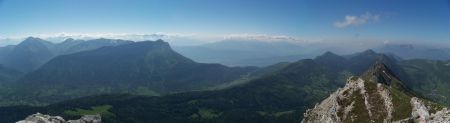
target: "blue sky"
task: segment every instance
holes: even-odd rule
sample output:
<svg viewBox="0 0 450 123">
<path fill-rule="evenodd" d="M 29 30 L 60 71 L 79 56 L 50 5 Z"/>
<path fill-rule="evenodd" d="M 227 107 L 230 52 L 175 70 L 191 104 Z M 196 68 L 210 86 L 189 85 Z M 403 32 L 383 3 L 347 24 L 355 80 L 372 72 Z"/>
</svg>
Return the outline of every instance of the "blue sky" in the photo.
<svg viewBox="0 0 450 123">
<path fill-rule="evenodd" d="M 398 41 L 437 42 L 450 42 L 450 0 L 324 0 L 0 0 L 0 37 L 25 36 L 31 36 L 40 34 L 73 33 L 111 33 L 150 34 L 159 32 L 183 34 L 193 33 L 203 35 L 249 34 L 272 35 L 280 35 L 300 38 L 306 40 L 349 40 Z"/>
</svg>

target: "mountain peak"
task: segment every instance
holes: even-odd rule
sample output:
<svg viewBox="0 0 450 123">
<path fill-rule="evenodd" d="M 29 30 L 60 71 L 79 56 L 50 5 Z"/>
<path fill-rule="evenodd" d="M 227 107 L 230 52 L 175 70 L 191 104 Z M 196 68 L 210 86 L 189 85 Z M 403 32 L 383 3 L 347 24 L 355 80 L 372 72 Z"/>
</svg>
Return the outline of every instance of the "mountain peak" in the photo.
<svg viewBox="0 0 450 123">
<path fill-rule="evenodd" d="M 54 44 L 50 42 L 42 39 L 41 38 L 33 37 L 29 37 L 27 38 L 18 45 L 28 45 L 26 46 L 33 45 L 40 45 L 42 44 L 46 46 L 48 46 Z"/>
<path fill-rule="evenodd" d="M 403 86 L 401 82 L 383 62 L 378 61 L 360 77 L 351 77 L 346 84 L 345 87 L 339 89 L 313 108 L 306 111 L 302 123 L 329 122 L 346 122 L 350 123 L 369 122 L 405 122 L 409 121 L 428 122 L 449 122 L 450 119 L 442 118 L 450 116 L 450 111 L 438 104 L 430 101 L 421 99 L 417 97 L 410 91 L 406 90 L 405 86 Z"/>
<path fill-rule="evenodd" d="M 52 45 L 55 45 L 51 42 L 47 41 L 40 38 L 34 37 L 29 37 L 27 38 L 23 41 L 18 44 L 17 47 L 29 47 L 27 48 L 34 47 L 38 47 L 48 50 L 47 48 L 52 47 Z M 33 50 L 36 48 L 32 48 Z"/>
<path fill-rule="evenodd" d="M 332 52 L 328 51 L 327 51 L 321 55 L 316 57 L 315 59 L 328 58 L 333 58 L 342 57 Z"/>
<path fill-rule="evenodd" d="M 314 61 L 320 64 L 330 68 L 335 72 L 337 72 L 344 69 L 347 66 L 345 65 L 348 61 L 344 57 L 340 56 L 329 51 L 328 51 L 323 54 L 314 58 Z"/>
<path fill-rule="evenodd" d="M 165 48 L 170 48 L 170 45 L 166 42 L 162 40 L 158 40 L 154 41 L 143 41 L 134 43 L 134 44 L 132 42 L 132 45 L 137 45 L 148 46 L 159 46 Z"/>
<path fill-rule="evenodd" d="M 384 84 L 385 85 L 394 88 L 403 92 L 414 97 L 415 95 L 410 89 L 405 86 L 402 82 L 389 67 L 380 60 L 379 60 L 375 62 L 375 64 L 370 67 L 366 72 L 361 75 L 361 79 L 362 78 L 366 81 Z"/>
<path fill-rule="evenodd" d="M 326 51 L 323 55 L 322 53 L 322 56 L 338 56 L 338 55 L 330 51 Z"/>
<path fill-rule="evenodd" d="M 22 42 L 38 41 L 44 41 L 44 40 L 37 37 L 29 37 L 27 38 Z"/>
<path fill-rule="evenodd" d="M 160 44 L 165 45 L 170 47 L 169 43 L 161 39 L 157 39 L 159 40 L 152 41 L 158 44 Z"/>
<path fill-rule="evenodd" d="M 74 41 L 76 40 L 72 38 L 68 38 L 63 41 L 65 42 L 69 42 Z"/>
<path fill-rule="evenodd" d="M 363 77 L 369 77 L 367 78 L 371 81 L 377 82 L 388 85 L 391 85 L 392 81 L 395 79 L 399 80 L 397 78 L 392 72 L 385 64 L 380 61 L 376 61 L 376 63 L 363 74 Z"/>
<path fill-rule="evenodd" d="M 368 49 L 360 53 L 363 54 L 371 54 L 369 55 L 378 54 L 376 52 L 371 49 Z"/>
</svg>

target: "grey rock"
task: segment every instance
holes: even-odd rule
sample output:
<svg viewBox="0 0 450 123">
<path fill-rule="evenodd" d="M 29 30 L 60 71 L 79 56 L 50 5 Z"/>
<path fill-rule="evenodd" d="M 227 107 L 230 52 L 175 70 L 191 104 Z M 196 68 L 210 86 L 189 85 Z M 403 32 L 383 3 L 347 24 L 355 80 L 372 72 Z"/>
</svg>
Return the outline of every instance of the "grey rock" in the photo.
<svg viewBox="0 0 450 123">
<path fill-rule="evenodd" d="M 86 115 L 77 120 L 70 120 L 66 122 L 68 123 L 101 123 L 101 116 L 99 115 Z"/>
<path fill-rule="evenodd" d="M 77 120 L 71 120 L 65 121 L 62 117 L 58 116 L 54 116 L 46 115 L 40 113 L 36 113 L 36 114 L 31 115 L 24 119 L 25 120 L 18 121 L 15 123 L 101 123 L 101 116 L 99 115 L 86 115 Z"/>
</svg>

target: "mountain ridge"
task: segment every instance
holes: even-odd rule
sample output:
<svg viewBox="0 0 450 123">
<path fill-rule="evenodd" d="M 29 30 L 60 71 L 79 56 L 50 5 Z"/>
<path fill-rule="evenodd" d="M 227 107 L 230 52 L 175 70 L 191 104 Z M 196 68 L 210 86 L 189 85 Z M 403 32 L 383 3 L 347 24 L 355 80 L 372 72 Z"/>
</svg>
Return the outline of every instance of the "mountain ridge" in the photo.
<svg viewBox="0 0 450 123">
<path fill-rule="evenodd" d="M 99 48 L 105 46 L 114 46 L 129 43 L 132 41 L 121 40 L 103 39 L 86 40 L 88 41 L 80 40 L 67 40 L 63 42 L 59 43 L 53 43 L 39 38 L 33 37 L 29 37 L 17 45 L 13 45 L 2 47 L 0 49 L 0 64 L 2 64 L 6 67 L 10 68 L 26 73 L 30 72 L 35 70 L 47 62 L 51 59 L 57 56 L 67 54 Z"/>
<path fill-rule="evenodd" d="M 403 86 L 403 83 L 382 63 L 377 61 L 370 69 L 359 77 L 350 77 L 344 87 L 337 90 L 327 98 L 314 106 L 314 108 L 307 110 L 301 123 L 326 122 L 334 123 L 345 122 L 417 122 L 450 122 L 450 112 L 441 105 L 427 100 L 416 97 L 413 92 Z"/>
<path fill-rule="evenodd" d="M 156 41 L 147 41 L 137 42 L 115 46 L 111 46 L 65 55 L 58 56 L 47 63 L 35 71 L 28 74 L 13 85 L 20 90 L 32 90 L 34 91 L 21 92 L 23 96 L 27 96 L 42 101 L 49 101 L 54 102 L 83 96 L 113 93 L 129 93 L 145 95 L 162 95 L 177 92 L 206 89 L 207 87 L 217 85 L 228 82 L 250 73 L 257 69 L 253 67 L 229 67 L 218 64 L 209 64 L 197 63 L 173 51 L 168 43 L 161 40 Z M 50 97 L 54 100 L 45 100 Z"/>
</svg>

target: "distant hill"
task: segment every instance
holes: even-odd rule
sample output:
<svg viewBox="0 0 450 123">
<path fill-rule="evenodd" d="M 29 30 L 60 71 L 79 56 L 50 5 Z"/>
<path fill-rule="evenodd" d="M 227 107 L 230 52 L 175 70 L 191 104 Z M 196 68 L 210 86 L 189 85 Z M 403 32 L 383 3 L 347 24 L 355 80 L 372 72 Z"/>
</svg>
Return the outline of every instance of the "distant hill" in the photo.
<svg viewBox="0 0 450 123">
<path fill-rule="evenodd" d="M 8 53 L 4 59 L 4 65 L 11 68 L 16 69 L 20 71 L 25 72 L 31 71 L 37 68 L 38 66 L 43 64 L 56 55 L 54 51 L 52 49 L 54 48 L 53 43 L 38 38 L 34 38 L 30 37 L 25 40 L 16 46 Z"/>
<path fill-rule="evenodd" d="M 12 68 L 25 73 L 33 71 L 53 58 L 60 55 L 67 54 L 99 48 L 105 46 L 114 46 L 132 42 L 130 41 L 119 40 L 103 39 L 99 39 L 86 41 L 69 39 L 61 43 L 56 44 L 39 38 L 29 37 L 17 45 L 13 45 L 2 47 L 0 49 L 0 64 L 2 64 L 6 67 Z"/>
<path fill-rule="evenodd" d="M 169 44 L 161 40 L 156 41 L 145 41 L 125 44 L 117 46 L 103 47 L 103 48 L 59 56 L 51 60 L 35 71 L 28 74 L 14 84 L 20 90 L 29 90 L 21 92 L 20 96 L 28 97 L 45 102 L 50 103 L 72 98 L 109 93 L 127 93 L 147 95 L 163 95 L 171 93 L 205 89 L 208 87 L 225 83 L 240 78 L 249 74 L 257 69 L 253 67 L 235 67 L 231 68 L 218 64 L 207 64 L 197 63 L 177 53 L 170 48 Z"/>
<path fill-rule="evenodd" d="M 349 46 L 334 46 L 327 44 L 316 43 L 306 44 L 296 44 L 288 42 L 272 42 L 256 41 L 234 40 L 223 40 L 225 41 L 214 42 L 196 46 L 182 46 L 174 47 L 175 50 L 181 54 L 199 62 L 210 63 L 219 63 L 231 66 L 266 66 L 280 62 L 293 62 L 302 59 L 315 57 L 326 51 L 331 51 L 339 53 L 350 54 L 355 53 L 355 50 L 345 49 Z M 371 47 L 374 51 L 388 55 L 397 56 L 397 59 L 419 59 L 442 60 L 450 60 L 450 48 L 441 48 L 434 46 L 429 46 L 417 44 L 386 44 L 379 46 Z"/>
<path fill-rule="evenodd" d="M 223 41 L 205 44 L 197 46 L 184 46 L 174 47 L 174 50 L 185 56 L 193 59 L 194 61 L 206 63 L 218 63 L 231 66 L 266 66 L 280 62 L 293 62 L 302 59 L 307 58 L 311 58 L 320 54 L 311 48 L 287 42 L 274 42 L 252 41 L 228 40 Z"/>
<path fill-rule="evenodd" d="M 394 54 L 404 59 L 420 59 L 441 60 L 450 60 L 450 48 L 440 48 L 429 46 L 418 45 L 408 44 L 387 44 L 382 46 L 374 49 L 377 51 L 383 53 L 389 53 Z"/>
</svg>

